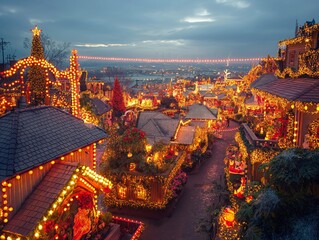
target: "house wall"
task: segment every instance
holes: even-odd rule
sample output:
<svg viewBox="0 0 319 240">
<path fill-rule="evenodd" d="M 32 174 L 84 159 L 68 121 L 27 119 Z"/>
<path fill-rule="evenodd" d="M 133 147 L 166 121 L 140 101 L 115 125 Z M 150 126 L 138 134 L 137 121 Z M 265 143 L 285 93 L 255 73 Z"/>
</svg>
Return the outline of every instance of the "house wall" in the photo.
<svg viewBox="0 0 319 240">
<path fill-rule="evenodd" d="M 299 134 L 299 146 L 301 146 L 304 141 L 304 137 L 308 132 L 308 127 L 310 123 L 319 118 L 319 114 L 310 114 L 302 113 L 301 116 L 301 123 L 300 128 L 298 132 Z"/>
<path fill-rule="evenodd" d="M 289 67 L 297 70 L 299 66 L 299 61 L 298 56 L 302 53 L 304 53 L 305 49 L 305 44 L 303 43 L 300 43 L 296 44 L 287 46 L 286 57 L 285 67 Z"/>
<path fill-rule="evenodd" d="M 3 200 L 3 207 L 7 206 L 8 207 L 13 207 L 13 211 L 8 213 L 10 214 L 8 216 L 9 222 L 12 217 L 19 209 L 25 200 L 40 182 L 51 168 L 53 164 L 47 163 L 20 174 L 18 174 L 13 178 L 6 181 L 7 183 L 11 183 L 11 187 L 6 187 L 7 201 L 7 205 Z"/>
<path fill-rule="evenodd" d="M 13 207 L 13 211 L 7 211 L 9 221 L 15 213 L 19 210 L 25 200 L 33 191 L 38 185 L 48 172 L 51 168 L 55 162 L 61 161 L 72 162 L 77 162 L 83 165 L 89 166 L 90 168 L 95 169 L 96 165 L 95 158 L 96 150 L 95 143 L 90 145 L 79 150 L 74 151 L 54 160 L 36 167 L 27 171 L 17 174 L 11 178 L 6 180 L 6 187 L 2 187 L 0 199 L 2 204 L 1 208 L 4 209 L 7 205 L 7 208 Z M 7 187 L 10 182 L 11 187 Z M 7 189 L 3 192 L 3 188 Z M 2 182 L 2 186 L 5 184 Z M 4 199 L 4 194 L 6 196 Z"/>
</svg>

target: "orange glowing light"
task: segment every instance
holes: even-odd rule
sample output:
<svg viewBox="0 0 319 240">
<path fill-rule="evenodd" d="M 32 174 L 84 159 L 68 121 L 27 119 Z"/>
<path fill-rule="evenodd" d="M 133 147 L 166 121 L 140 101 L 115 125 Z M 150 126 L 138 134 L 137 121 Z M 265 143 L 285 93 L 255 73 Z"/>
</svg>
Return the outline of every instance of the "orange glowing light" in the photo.
<svg viewBox="0 0 319 240">
<path fill-rule="evenodd" d="M 38 29 L 37 24 L 34 29 L 30 30 L 33 32 L 33 36 L 39 36 L 42 30 Z"/>
</svg>

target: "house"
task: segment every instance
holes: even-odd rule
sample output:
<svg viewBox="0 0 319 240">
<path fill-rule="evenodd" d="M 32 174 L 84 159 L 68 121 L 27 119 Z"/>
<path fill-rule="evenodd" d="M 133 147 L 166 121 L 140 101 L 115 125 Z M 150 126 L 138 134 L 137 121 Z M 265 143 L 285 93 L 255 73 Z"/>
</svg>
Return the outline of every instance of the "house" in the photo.
<svg viewBox="0 0 319 240">
<path fill-rule="evenodd" d="M 103 127 L 103 129 L 105 129 L 112 124 L 112 110 L 111 106 L 106 103 L 100 99 L 98 98 L 93 98 L 89 100 L 91 101 L 92 111 L 97 117 L 99 121 L 99 126 Z"/>
<path fill-rule="evenodd" d="M 189 152 L 196 149 L 201 143 L 200 139 L 205 135 L 198 131 L 199 127 L 189 126 L 188 123 L 178 119 L 174 119 L 160 112 L 152 111 L 144 111 L 139 113 L 137 120 L 136 128 L 128 129 L 125 131 L 123 139 L 128 150 L 122 156 L 122 160 L 119 160 L 121 150 L 115 149 L 118 151 L 115 158 L 116 162 L 125 161 L 129 163 L 113 167 L 114 164 L 109 164 L 109 176 L 115 186 L 105 200 L 107 204 L 113 212 L 117 212 L 119 207 L 123 207 L 149 209 L 165 209 L 169 203 L 175 196 L 172 186 L 174 182 L 175 177 L 178 177 L 182 166 Z M 137 151 L 141 147 L 134 145 L 142 139 L 143 146 L 141 151 L 146 151 L 145 157 Z M 109 154 L 107 152 L 106 156 L 113 156 L 113 153 Z M 132 142 L 133 146 L 128 145 L 128 142 Z M 136 162 L 136 155 L 138 157 Z"/>
<path fill-rule="evenodd" d="M 46 236 L 57 237 L 61 235 L 71 237 L 73 227 L 73 234 L 85 234 L 78 232 L 76 219 L 80 216 L 88 219 L 88 212 L 96 212 L 97 204 L 95 197 L 99 191 L 107 191 L 112 187 L 112 183 L 107 179 L 95 173 L 96 163 L 96 150 L 98 142 L 107 137 L 105 131 L 93 125 L 85 124 L 82 120 L 59 109 L 51 106 L 40 106 L 26 109 L 21 101 L 19 107 L 0 117 L 0 177 L 2 188 L 0 198 L 1 204 L 0 208 L 3 226 L 1 239 L 36 239 Z M 90 206 L 81 208 L 87 211 L 83 213 L 78 207 L 82 202 L 82 196 Z M 55 222 L 55 228 L 49 231 L 47 227 L 51 222 Z M 61 221 L 66 217 L 68 221 Z"/>
<path fill-rule="evenodd" d="M 314 20 L 310 22 L 306 22 L 303 26 L 296 29 L 295 37 L 293 38 L 283 40 L 279 42 L 278 59 L 279 70 L 275 73 L 281 78 L 292 77 L 290 78 L 302 77 L 306 75 L 310 77 L 319 77 L 318 66 L 318 62 L 319 50 L 319 39 L 318 35 L 319 31 L 318 24 L 316 24 Z"/>
<path fill-rule="evenodd" d="M 201 104 L 194 104 L 188 107 L 188 111 L 185 116 L 185 120 L 191 120 L 191 125 L 195 126 L 199 126 L 203 128 L 208 129 L 217 121 L 217 111 L 214 111 L 210 109 L 206 106 Z"/>
<path fill-rule="evenodd" d="M 174 136 L 179 125 L 180 120 L 178 119 L 173 119 L 170 117 L 160 112 L 154 111 L 142 111 L 144 112 L 140 112 L 137 121 L 137 128 L 145 132 L 147 139 L 148 142 L 153 145 L 155 143 L 161 141 L 167 143 L 165 144 L 170 144 L 171 141 L 173 141 Z"/>
<path fill-rule="evenodd" d="M 317 132 L 318 128 L 319 108 L 319 83 L 318 79 L 306 78 L 287 78 L 281 79 L 272 74 L 269 74 L 261 77 L 251 84 L 252 91 L 270 102 L 276 102 L 274 109 L 273 108 L 274 119 L 279 119 L 286 118 L 288 122 L 281 122 L 286 125 L 281 130 L 285 131 L 282 136 L 287 137 L 287 133 L 291 135 L 291 141 L 290 145 L 297 147 L 302 147 L 304 142 L 308 140 L 310 145 L 314 148 L 319 147 L 317 143 L 318 139 Z M 276 110 L 282 113 L 279 115 L 275 116 Z M 288 115 L 291 116 L 288 121 Z M 288 132 L 290 128 L 292 132 Z"/>
</svg>

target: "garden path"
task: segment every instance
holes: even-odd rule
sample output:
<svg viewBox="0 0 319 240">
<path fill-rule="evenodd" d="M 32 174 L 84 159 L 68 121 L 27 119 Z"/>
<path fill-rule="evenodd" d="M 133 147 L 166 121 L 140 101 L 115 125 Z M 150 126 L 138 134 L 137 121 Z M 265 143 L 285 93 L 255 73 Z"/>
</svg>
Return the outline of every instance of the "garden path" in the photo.
<svg viewBox="0 0 319 240">
<path fill-rule="evenodd" d="M 146 225 L 140 239 L 143 240 L 205 240 L 209 239 L 208 229 L 210 228 L 210 222 L 211 214 L 214 209 L 223 198 L 223 194 L 228 194 L 225 192 L 224 179 L 224 163 L 225 151 L 229 144 L 235 144 L 234 136 L 237 130 L 231 130 L 239 127 L 236 122 L 230 121 L 230 126 L 222 133 L 223 137 L 215 142 L 212 147 L 212 157 L 203 162 L 198 171 L 190 175 L 184 189 L 183 194 L 178 202 L 174 211 L 170 217 L 164 217 L 158 220 L 152 219 L 141 219 Z"/>
</svg>

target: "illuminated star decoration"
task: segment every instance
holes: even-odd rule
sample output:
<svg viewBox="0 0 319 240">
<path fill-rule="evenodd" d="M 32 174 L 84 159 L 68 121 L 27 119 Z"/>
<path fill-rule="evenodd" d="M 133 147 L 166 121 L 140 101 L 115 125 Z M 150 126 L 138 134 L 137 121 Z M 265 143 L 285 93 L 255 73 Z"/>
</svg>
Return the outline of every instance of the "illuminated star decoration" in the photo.
<svg viewBox="0 0 319 240">
<path fill-rule="evenodd" d="M 42 30 L 38 29 L 38 28 L 37 24 L 34 28 L 35 29 L 30 30 L 33 32 L 33 36 L 39 36 Z"/>
</svg>

